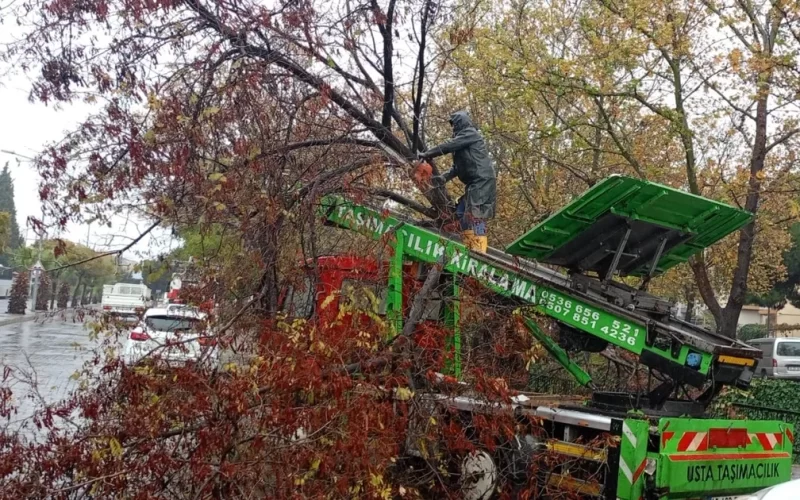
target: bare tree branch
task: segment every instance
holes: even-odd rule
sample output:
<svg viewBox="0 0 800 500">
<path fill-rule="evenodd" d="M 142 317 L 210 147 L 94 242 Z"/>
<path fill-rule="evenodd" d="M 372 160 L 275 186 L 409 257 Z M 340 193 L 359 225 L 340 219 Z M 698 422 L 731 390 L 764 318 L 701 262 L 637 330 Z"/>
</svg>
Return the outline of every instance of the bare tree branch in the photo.
<svg viewBox="0 0 800 500">
<path fill-rule="evenodd" d="M 411 143 L 413 149 L 417 151 L 424 151 L 424 144 L 422 143 L 420 134 L 424 78 L 425 76 L 425 54 L 428 26 L 428 18 L 431 7 L 430 0 L 426 0 L 423 6 L 423 10 L 421 24 L 420 45 L 419 45 L 417 73 L 416 77 L 416 86 L 412 86 L 413 100 L 413 133 Z"/>
<path fill-rule="evenodd" d="M 388 189 L 378 188 L 366 188 L 370 193 L 377 196 L 388 198 L 412 209 L 430 218 L 435 218 L 440 214 L 432 207 L 427 207 L 418 202 L 404 196 Z"/>
<path fill-rule="evenodd" d="M 766 146 L 766 151 L 767 153 L 776 147 L 784 143 L 800 132 L 800 128 L 795 128 L 784 133 L 774 139 L 771 143 Z"/>
<path fill-rule="evenodd" d="M 52 269 L 48 270 L 49 272 L 58 271 L 90 262 L 95 260 L 114 255 L 119 255 L 135 245 L 154 229 L 161 224 L 162 220 L 160 218 L 123 248 L 117 250 L 106 252 L 84 259 L 74 262 L 68 263 Z"/>
<path fill-rule="evenodd" d="M 393 23 L 396 0 L 390 0 L 387 10 L 385 22 L 378 22 L 378 27 L 383 39 L 383 69 L 382 73 L 384 80 L 384 98 L 382 118 L 381 122 L 382 126 L 390 130 L 393 112 L 395 91 L 393 72 Z M 381 12 L 376 0 L 372 0 L 372 5 L 375 12 Z"/>
</svg>

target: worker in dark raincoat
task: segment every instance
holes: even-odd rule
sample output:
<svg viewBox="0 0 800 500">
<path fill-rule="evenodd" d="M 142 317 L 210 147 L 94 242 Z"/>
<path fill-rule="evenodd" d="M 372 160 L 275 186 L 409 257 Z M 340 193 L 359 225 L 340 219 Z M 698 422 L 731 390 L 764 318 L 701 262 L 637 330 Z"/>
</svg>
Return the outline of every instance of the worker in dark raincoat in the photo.
<svg viewBox="0 0 800 500">
<path fill-rule="evenodd" d="M 451 153 L 453 154 L 453 167 L 443 175 L 433 177 L 432 182 L 436 185 L 442 185 L 456 177 L 466 186 L 465 194 L 458 201 L 456 212 L 459 219 L 465 245 L 476 251 L 486 252 L 488 245 L 486 233 L 486 221 L 494 217 L 496 200 L 496 174 L 483 138 L 472 122 L 467 112 L 459 111 L 452 114 L 449 121 L 453 129 L 453 139 L 419 154 L 422 159 L 429 159 Z"/>
</svg>

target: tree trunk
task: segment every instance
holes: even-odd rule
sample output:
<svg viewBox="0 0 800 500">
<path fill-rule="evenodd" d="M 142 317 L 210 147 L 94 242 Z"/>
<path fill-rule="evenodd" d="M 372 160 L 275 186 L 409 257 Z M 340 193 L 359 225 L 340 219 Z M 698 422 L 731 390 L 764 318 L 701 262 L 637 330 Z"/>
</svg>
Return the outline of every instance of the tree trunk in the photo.
<svg viewBox="0 0 800 500">
<path fill-rule="evenodd" d="M 55 310 L 56 296 L 57 296 L 59 284 L 58 273 L 56 273 L 53 280 L 50 299 L 49 308 L 51 311 Z"/>
<path fill-rule="evenodd" d="M 71 307 L 75 307 L 80 304 L 78 304 L 79 291 L 82 284 L 83 279 L 83 275 L 79 275 L 78 283 L 77 283 L 75 288 L 73 292 L 72 298 L 70 303 Z"/>
<path fill-rule="evenodd" d="M 702 196 L 697 176 L 696 156 L 694 150 L 694 134 L 684 106 L 684 88 L 682 78 L 680 59 L 668 59 L 674 80 L 674 90 L 675 108 L 679 125 L 679 135 L 683 147 L 686 173 L 689 191 L 696 195 Z M 690 259 L 690 266 L 695 277 L 700 296 L 714 317 L 718 325 L 721 323 L 722 309 L 709 279 L 703 253 L 701 252 Z"/>
<path fill-rule="evenodd" d="M 80 301 L 81 306 L 87 305 L 88 304 L 87 295 L 91 292 L 91 288 L 89 284 L 84 282 L 84 286 L 81 295 L 81 303 Z"/>
<path fill-rule="evenodd" d="M 721 320 L 718 324 L 718 332 L 731 338 L 735 338 L 738 320 L 745 301 L 750 264 L 752 257 L 756 233 L 755 228 L 755 222 L 751 222 L 740 230 L 737 254 L 737 261 L 728 302 L 722 311 Z M 751 213 L 757 213 L 760 196 L 761 181 L 759 177 L 764 168 L 767 151 L 767 137 L 769 84 L 770 75 L 758 75 L 762 83 L 759 87 L 760 97 L 757 102 L 755 139 L 753 145 L 750 167 L 750 175 L 747 195 L 744 208 Z"/>
<path fill-rule="evenodd" d="M 686 296 L 687 302 L 687 306 L 686 310 L 684 314 L 684 321 L 691 323 L 694 318 L 694 309 L 696 301 L 696 294 L 692 289 Z"/>
</svg>

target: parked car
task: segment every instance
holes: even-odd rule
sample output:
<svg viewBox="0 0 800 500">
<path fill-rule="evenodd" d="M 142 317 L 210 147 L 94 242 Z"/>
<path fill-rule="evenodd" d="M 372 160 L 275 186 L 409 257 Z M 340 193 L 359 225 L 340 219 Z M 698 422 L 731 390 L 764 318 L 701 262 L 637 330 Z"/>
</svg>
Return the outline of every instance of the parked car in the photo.
<svg viewBox="0 0 800 500">
<path fill-rule="evenodd" d="M 111 314 L 132 316 L 144 312 L 151 304 L 151 290 L 143 284 L 117 283 L 113 285 L 105 285 L 103 288 L 103 294 L 101 302 L 103 311 Z"/>
<path fill-rule="evenodd" d="M 763 338 L 751 340 L 747 343 L 762 350 L 763 355 L 756 368 L 756 374 L 761 376 L 770 377 L 792 379 L 800 379 L 800 338 Z"/>
<path fill-rule="evenodd" d="M 200 312 L 198 308 L 191 306 L 183 304 L 165 304 L 164 307 L 168 313 L 175 312 L 182 312 L 189 311 L 197 313 Z"/>
<path fill-rule="evenodd" d="M 219 355 L 215 339 L 207 331 L 206 315 L 193 308 L 152 308 L 147 310 L 137 325 L 130 332 L 123 350 L 123 357 L 127 364 L 131 365 L 150 360 L 173 366 L 185 364 L 189 362 L 216 364 Z"/>
<path fill-rule="evenodd" d="M 763 489 L 748 495 L 728 497 L 720 497 L 726 500 L 795 500 L 800 499 L 800 479 L 796 479 Z"/>
</svg>

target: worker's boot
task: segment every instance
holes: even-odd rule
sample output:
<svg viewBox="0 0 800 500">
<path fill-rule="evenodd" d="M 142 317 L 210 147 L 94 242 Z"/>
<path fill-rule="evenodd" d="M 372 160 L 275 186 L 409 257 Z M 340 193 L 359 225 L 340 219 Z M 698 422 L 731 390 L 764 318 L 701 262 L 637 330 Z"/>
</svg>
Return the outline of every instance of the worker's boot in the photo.
<svg viewBox="0 0 800 500">
<path fill-rule="evenodd" d="M 473 230 L 469 229 L 467 230 L 462 230 L 462 242 L 466 248 L 471 250 L 475 250 L 476 244 L 476 238 Z"/>
<path fill-rule="evenodd" d="M 476 251 L 480 252 L 485 254 L 487 252 L 488 248 L 488 239 L 486 235 L 482 235 L 484 236 L 476 236 L 474 237 L 477 242 L 476 249 Z"/>
<path fill-rule="evenodd" d="M 462 241 L 465 246 L 469 249 L 477 252 L 486 253 L 488 245 L 487 236 L 476 236 L 473 230 L 463 230 L 462 233 Z"/>
</svg>

